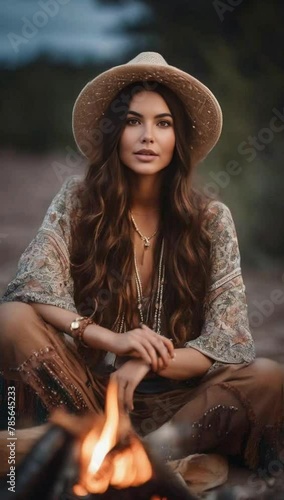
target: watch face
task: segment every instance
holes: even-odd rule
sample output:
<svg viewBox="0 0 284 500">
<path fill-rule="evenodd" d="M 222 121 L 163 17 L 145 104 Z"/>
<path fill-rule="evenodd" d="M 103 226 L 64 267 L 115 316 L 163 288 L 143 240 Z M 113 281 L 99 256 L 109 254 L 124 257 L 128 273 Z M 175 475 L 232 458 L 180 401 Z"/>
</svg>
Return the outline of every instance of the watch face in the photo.
<svg viewBox="0 0 284 500">
<path fill-rule="evenodd" d="M 78 329 L 80 325 L 78 321 L 73 321 L 71 325 L 72 329 Z"/>
</svg>

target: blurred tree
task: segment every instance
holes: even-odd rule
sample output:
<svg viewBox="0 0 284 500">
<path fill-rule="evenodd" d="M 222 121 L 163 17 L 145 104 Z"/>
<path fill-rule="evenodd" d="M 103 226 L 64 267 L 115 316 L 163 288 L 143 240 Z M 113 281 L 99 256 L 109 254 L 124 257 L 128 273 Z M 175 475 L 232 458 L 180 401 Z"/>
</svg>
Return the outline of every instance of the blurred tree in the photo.
<svg viewBox="0 0 284 500">
<path fill-rule="evenodd" d="M 49 150 L 64 149 L 65 145 L 75 145 L 72 135 L 71 120 L 72 106 L 80 90 L 94 75 L 106 69 L 103 65 L 82 66 L 76 67 L 65 65 L 51 65 L 49 60 L 42 57 L 32 63 L 13 70 L 0 70 L 1 115 L 0 132 L 0 146 L 33 152 L 44 152 Z"/>
<path fill-rule="evenodd" d="M 284 219 L 279 215 L 283 208 L 282 186 L 284 182 L 283 155 L 283 134 L 280 125 L 284 124 L 283 91 L 284 63 L 283 59 L 284 35 L 281 24 L 284 14 L 284 4 L 279 0 L 261 3 L 257 0 L 243 1 L 233 8 L 229 0 L 220 2 L 204 0 L 140 0 L 148 13 L 134 24 L 127 18 L 119 29 L 132 35 L 128 53 L 123 55 L 124 60 L 130 59 L 140 51 L 154 50 L 162 53 L 167 61 L 193 74 L 200 79 L 213 91 L 220 102 L 224 113 L 224 128 L 221 141 L 198 170 L 204 189 L 220 197 L 232 209 L 240 238 L 245 264 L 265 266 L 273 260 L 281 266 L 284 252 Z M 46 151 L 50 149 L 63 149 L 68 145 L 75 148 L 71 127 L 71 112 L 74 101 L 84 84 L 112 64 L 89 65 L 77 67 L 52 64 L 43 57 L 37 61 L 14 71 L 0 70 L 1 113 L 0 136 L 0 146 L 33 151 Z M 104 4 L 135 4 L 137 0 L 100 0 Z M 271 121 L 277 110 L 279 132 L 269 133 Z M 235 176 L 229 175 L 227 170 L 232 161 L 238 165 L 239 173 Z M 231 7 L 220 12 L 222 5 Z M 251 142 L 256 140 L 258 145 L 252 147 Z M 113 61 L 114 65 L 123 61 Z"/>
<path fill-rule="evenodd" d="M 221 103 L 224 115 L 224 129 L 221 141 L 198 171 L 205 190 L 222 198 L 233 210 L 240 237 L 241 246 L 245 247 L 244 262 L 251 265 L 266 266 L 269 259 L 273 258 L 281 265 L 284 252 L 284 219 L 279 216 L 283 209 L 282 187 L 284 182 L 284 170 L 282 165 L 283 149 L 283 131 L 276 133 L 262 132 L 263 127 L 269 129 L 274 107 L 283 115 L 283 89 L 284 63 L 283 59 L 284 35 L 280 22 L 284 14 L 284 4 L 279 0 L 268 2 L 251 1 L 235 2 L 235 8 L 230 1 L 187 0 L 163 1 L 162 6 L 160 0 L 142 0 L 151 10 L 151 17 L 137 27 L 144 40 L 143 50 L 156 50 L 162 53 L 168 62 L 193 74 L 209 86 Z M 227 168 L 233 160 L 241 172 L 235 176 L 229 176 Z M 245 153 L 249 147 L 254 153 Z M 250 144 L 256 139 L 256 147 Z M 103 0 L 111 4 L 114 0 Z M 124 0 L 125 4 L 133 0 Z"/>
</svg>

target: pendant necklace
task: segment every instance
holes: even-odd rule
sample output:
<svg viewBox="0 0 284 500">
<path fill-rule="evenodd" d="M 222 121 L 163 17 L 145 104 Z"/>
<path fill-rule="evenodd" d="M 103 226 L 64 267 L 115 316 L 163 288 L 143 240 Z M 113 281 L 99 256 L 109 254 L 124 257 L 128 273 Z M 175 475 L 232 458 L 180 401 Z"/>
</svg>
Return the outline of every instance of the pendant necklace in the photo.
<svg viewBox="0 0 284 500">
<path fill-rule="evenodd" d="M 164 238 L 161 245 L 159 261 L 158 272 L 157 286 L 156 293 L 154 298 L 155 302 L 154 307 L 155 305 L 154 319 L 153 323 L 152 328 L 156 333 L 161 334 L 161 317 L 163 302 L 163 295 L 165 279 L 164 249 Z M 145 320 L 143 312 L 143 292 L 141 279 L 139 275 L 136 257 L 135 248 L 134 251 L 134 260 L 135 278 L 137 294 L 137 306 L 140 318 L 140 323 L 145 324 Z"/>
<path fill-rule="evenodd" d="M 136 222 L 130 210 L 130 216 L 135 230 L 138 234 L 143 242 L 144 245 L 143 252 L 141 260 L 141 265 L 143 265 L 144 261 L 144 256 L 145 250 L 147 250 L 150 246 L 150 241 L 158 232 L 158 227 L 152 235 L 148 237 L 142 234 L 138 227 Z"/>
</svg>

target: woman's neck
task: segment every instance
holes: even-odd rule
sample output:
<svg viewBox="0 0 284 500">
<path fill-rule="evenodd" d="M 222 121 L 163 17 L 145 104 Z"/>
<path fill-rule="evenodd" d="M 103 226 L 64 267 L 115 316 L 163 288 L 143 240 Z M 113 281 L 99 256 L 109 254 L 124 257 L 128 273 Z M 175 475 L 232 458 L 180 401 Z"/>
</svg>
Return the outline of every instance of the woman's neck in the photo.
<svg viewBox="0 0 284 500">
<path fill-rule="evenodd" d="M 132 213 L 141 214 L 152 214 L 156 213 L 160 211 L 160 201 L 161 181 L 161 177 L 158 178 L 154 176 L 150 175 L 148 176 L 131 176 L 130 179 L 131 205 L 130 204 Z"/>
</svg>

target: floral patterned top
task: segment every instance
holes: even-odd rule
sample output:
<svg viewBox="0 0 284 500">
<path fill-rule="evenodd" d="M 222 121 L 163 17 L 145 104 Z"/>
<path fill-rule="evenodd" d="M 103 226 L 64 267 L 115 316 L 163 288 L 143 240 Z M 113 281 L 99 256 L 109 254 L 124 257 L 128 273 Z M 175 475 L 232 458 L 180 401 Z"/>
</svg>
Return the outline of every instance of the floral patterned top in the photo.
<svg viewBox="0 0 284 500">
<path fill-rule="evenodd" d="M 208 229 L 212 236 L 211 248 L 212 270 L 210 287 L 205 303 L 205 322 L 199 338 L 186 342 L 185 347 L 190 347 L 195 349 L 215 360 L 213 367 L 217 366 L 221 363 L 240 363 L 252 361 L 255 357 L 253 340 L 249 328 L 244 284 L 241 273 L 239 247 L 234 223 L 230 211 L 227 206 L 218 201 L 212 201 L 209 205 L 209 209 L 212 215 L 209 219 Z M 57 306 L 77 313 L 73 295 L 73 283 L 70 273 L 69 247 L 70 241 L 70 212 L 76 202 L 76 198 L 73 193 L 81 177 L 73 176 L 66 181 L 48 209 L 40 229 L 20 258 L 17 273 L 14 279 L 10 282 L 4 295 L 0 302 L 12 301 L 35 302 Z"/>
</svg>

